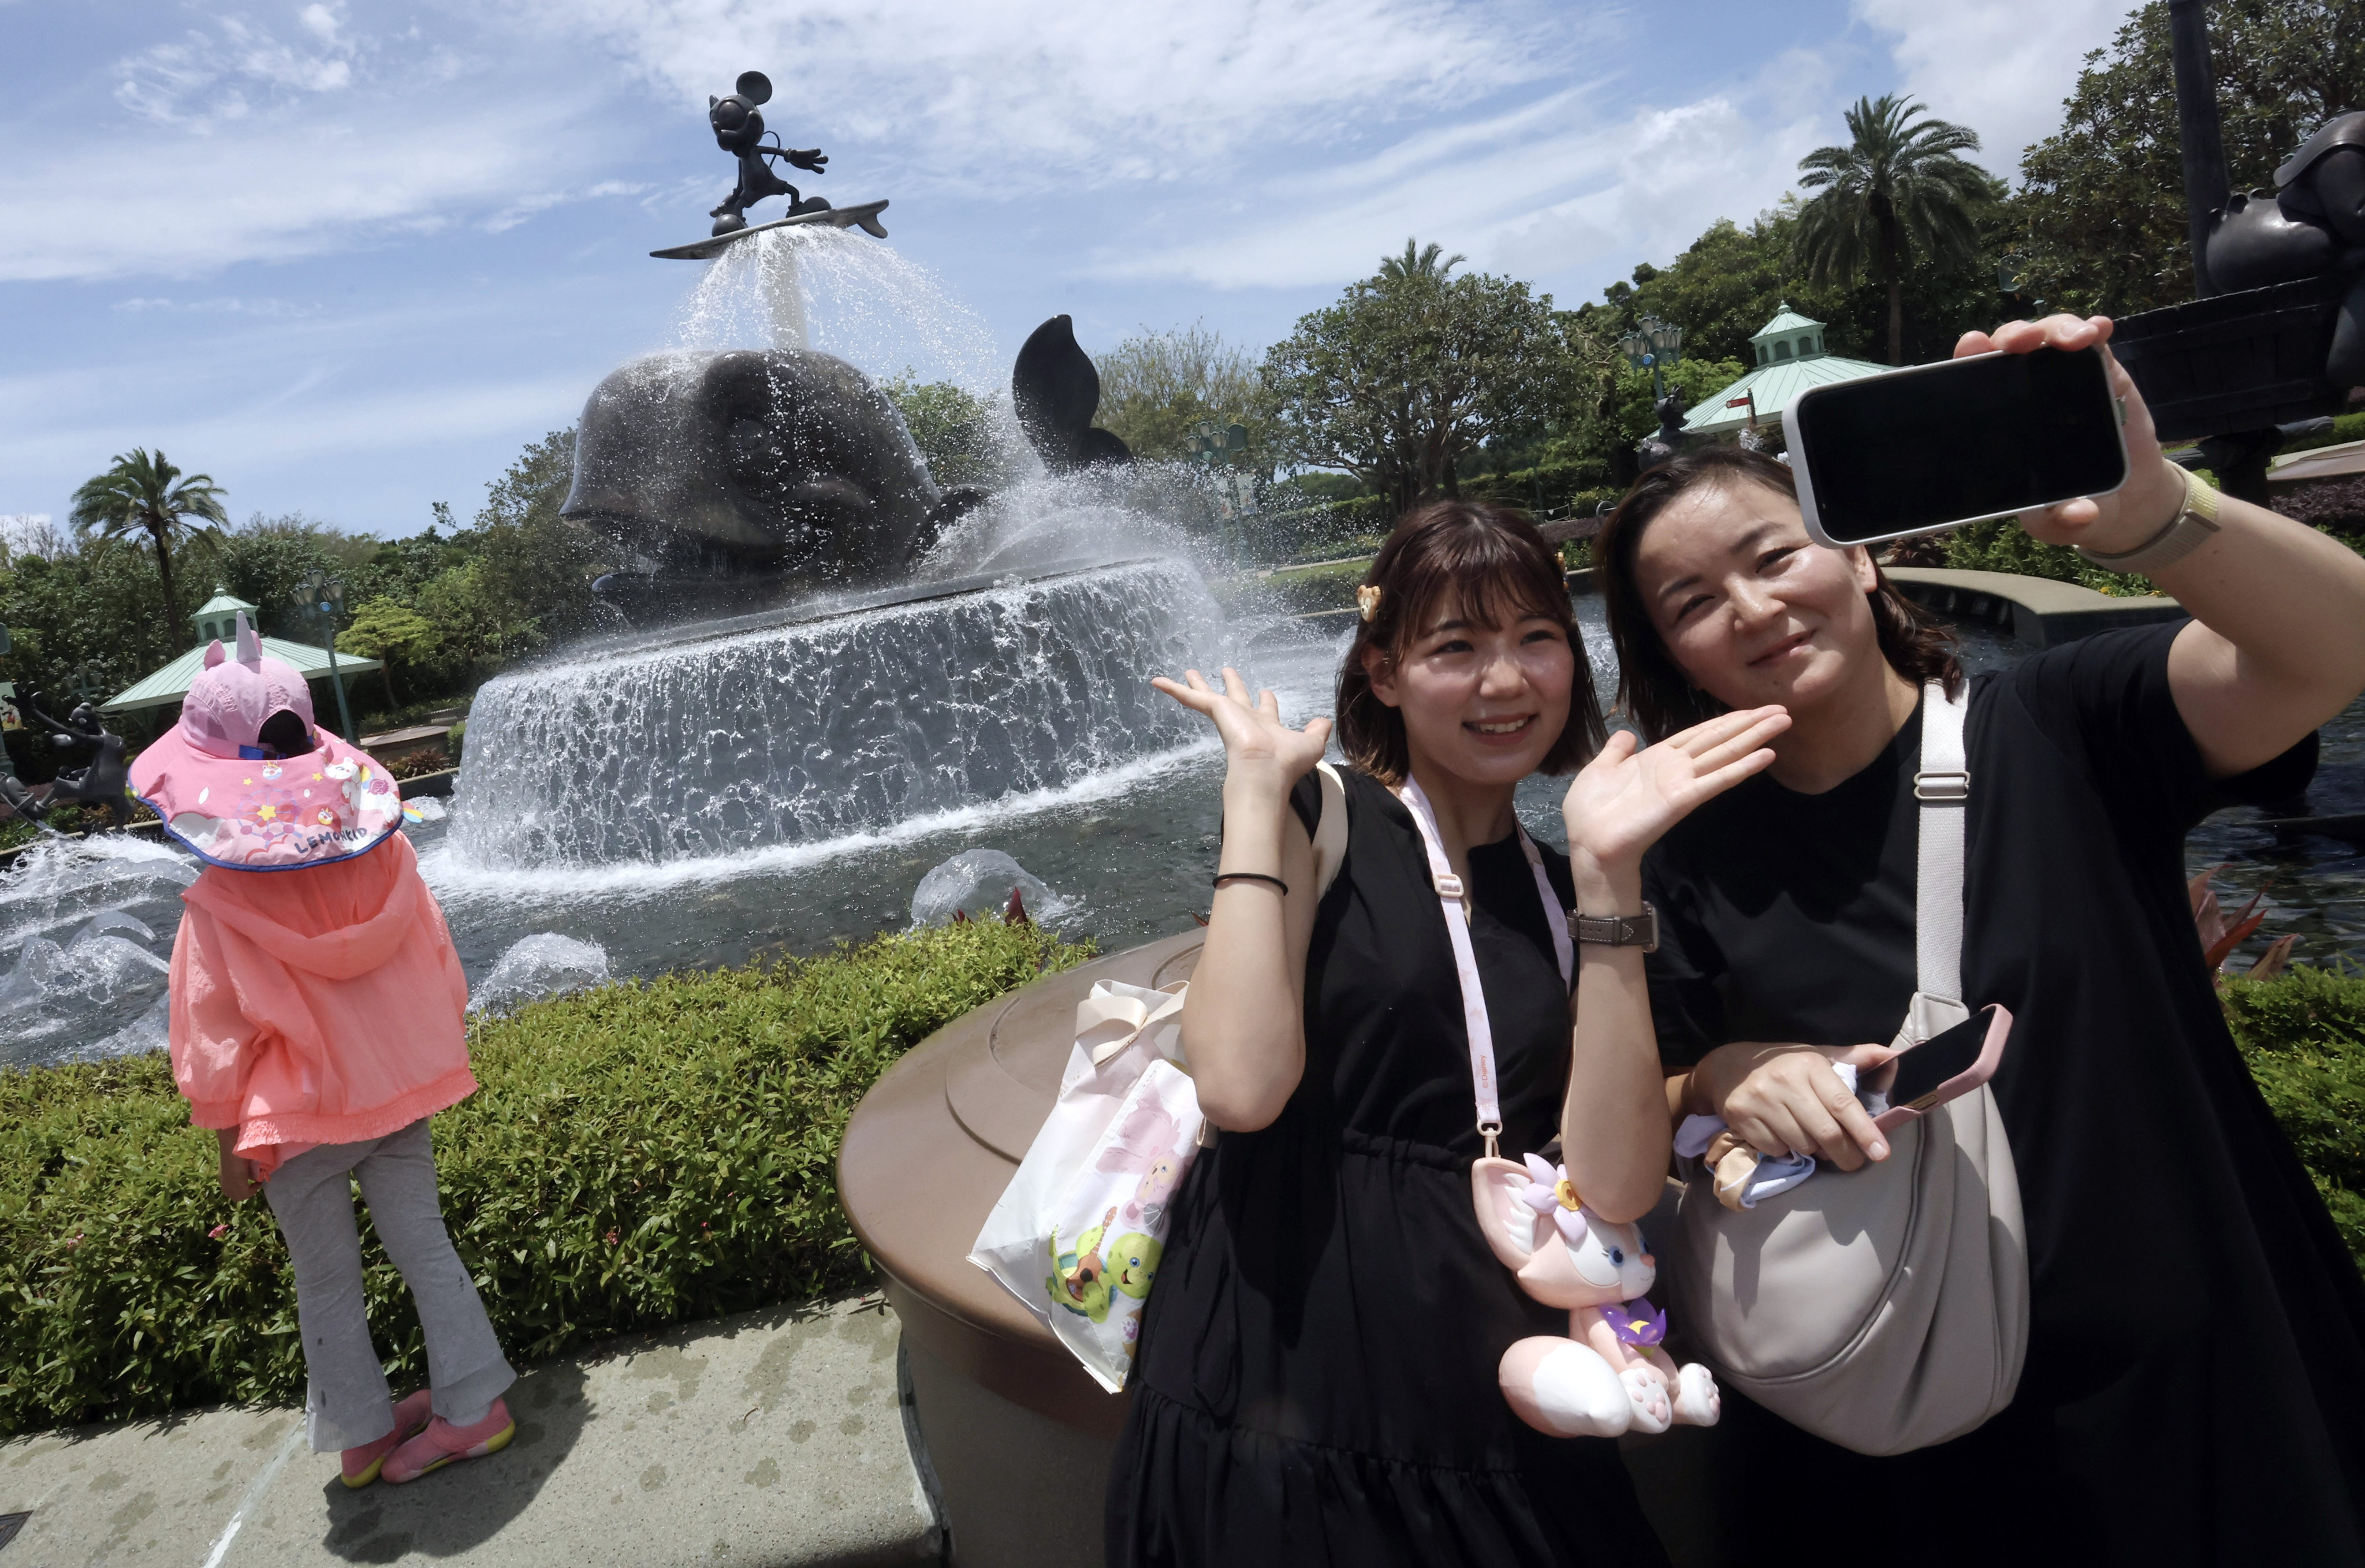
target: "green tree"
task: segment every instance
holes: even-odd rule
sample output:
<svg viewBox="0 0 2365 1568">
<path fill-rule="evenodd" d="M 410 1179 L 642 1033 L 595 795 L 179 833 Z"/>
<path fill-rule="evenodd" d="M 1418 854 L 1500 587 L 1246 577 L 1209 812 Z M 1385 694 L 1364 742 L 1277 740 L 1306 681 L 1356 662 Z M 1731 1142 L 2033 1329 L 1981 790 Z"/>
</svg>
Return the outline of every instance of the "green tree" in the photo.
<svg viewBox="0 0 2365 1568">
<path fill-rule="evenodd" d="M 434 663 L 441 643 L 435 625 L 415 610 L 388 598 L 377 597 L 363 602 L 347 627 L 336 637 L 339 652 L 380 661 L 390 711 L 400 706 L 392 678 L 392 666 L 398 661 L 408 666 Z"/>
<path fill-rule="evenodd" d="M 1338 304 L 1302 318 L 1292 335 L 1268 351 L 1261 374 L 1274 410 L 1281 453 L 1295 465 L 1350 472 L 1399 511 L 1429 497 L 1459 494 L 1459 467 L 1490 440 L 1542 428 L 1563 409 L 1596 350 L 1543 296 L 1534 295 L 1525 283 L 1482 274 L 1447 276 L 1441 267 L 1383 274 L 1350 286 Z"/>
<path fill-rule="evenodd" d="M 69 521 L 79 536 L 95 531 L 104 537 L 138 539 L 153 554 L 170 636 L 185 635 L 173 572 L 172 551 L 176 543 L 194 542 L 210 549 L 219 538 L 219 525 L 227 521 L 222 491 L 205 473 L 186 476 L 159 451 L 152 455 L 143 447 L 116 457 L 108 470 L 85 482 L 73 495 Z"/>
<path fill-rule="evenodd" d="M 466 593 L 446 592 L 446 602 L 472 601 L 481 657 L 506 658 L 546 643 L 577 635 L 600 623 L 600 608 L 589 586 L 613 561 L 607 543 L 558 514 L 572 483 L 574 431 L 556 431 L 528 445 L 499 479 L 488 485 L 488 500 L 463 543 L 474 557 L 464 569 L 474 574 Z"/>
<path fill-rule="evenodd" d="M 2117 316 L 2177 304 L 2194 295 L 2166 3 L 2151 0 L 2126 20 L 2107 48 L 2092 52 L 2066 103 L 2061 131 L 2028 150 L 2022 162 L 2023 187 L 2014 203 L 2026 241 L 2032 286 L 2058 308 Z M 2230 182 L 2234 190 L 2271 187 L 2273 171 L 2319 124 L 2340 111 L 2365 106 L 2365 0 L 2214 0 L 2205 12 Z"/>
<path fill-rule="evenodd" d="M 952 382 L 916 382 L 908 372 L 885 383 L 881 388 L 899 411 L 935 482 L 943 487 L 993 486 L 1003 477 L 1004 462 L 992 405 Z"/>
<path fill-rule="evenodd" d="M 1797 237 L 1799 256 L 1811 281 L 1848 284 L 1868 272 L 1888 289 L 1889 364 L 1903 364 L 1903 286 L 1911 254 L 1920 252 L 1941 265 L 1967 263 L 1978 253 L 1978 208 L 1994 196 L 1991 177 L 1959 155 L 1978 149 L 1978 137 L 1970 129 L 1942 120 L 1916 119 L 1923 106 L 1887 94 L 1877 100 L 1862 99 L 1844 115 L 1851 142 L 1820 148 L 1800 162 L 1800 184 L 1818 193 L 1799 207 Z"/>
<path fill-rule="evenodd" d="M 1250 431 L 1247 465 L 1257 473 L 1270 472 L 1275 456 L 1270 409 L 1251 355 L 1199 321 L 1185 329 L 1139 332 L 1095 359 L 1103 386 L 1098 422 L 1125 441 L 1137 458 L 1150 461 L 1186 461 L 1194 428 L 1204 420 L 1226 426 L 1238 421 Z"/>
<path fill-rule="evenodd" d="M 1403 254 L 1383 258 L 1377 276 L 1384 281 L 1402 282 L 1415 279 L 1441 280 L 1456 267 L 1468 260 L 1462 252 L 1441 258 L 1441 247 L 1434 241 L 1420 247 L 1413 238 L 1408 238 Z"/>
</svg>

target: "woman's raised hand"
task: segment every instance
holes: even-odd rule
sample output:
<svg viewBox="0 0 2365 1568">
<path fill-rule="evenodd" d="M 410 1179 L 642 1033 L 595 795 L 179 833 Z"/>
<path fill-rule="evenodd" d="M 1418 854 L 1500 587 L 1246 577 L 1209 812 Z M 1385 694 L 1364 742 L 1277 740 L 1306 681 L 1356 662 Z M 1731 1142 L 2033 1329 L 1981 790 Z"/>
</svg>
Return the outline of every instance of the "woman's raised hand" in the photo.
<svg viewBox="0 0 2365 1568">
<path fill-rule="evenodd" d="M 1151 685 L 1213 722 L 1226 748 L 1229 774 L 1235 778 L 1262 782 L 1284 792 L 1323 758 L 1331 727 L 1329 719 L 1314 719 L 1300 731 L 1281 722 L 1276 697 L 1270 689 L 1259 690 L 1253 701 L 1236 669 L 1227 666 L 1222 669 L 1223 689 L 1214 689 L 1197 669 L 1186 669 L 1183 683 L 1159 676 Z"/>
<path fill-rule="evenodd" d="M 1779 706 L 1726 713 L 1644 748 L 1631 732 L 1614 733 L 1597 756 L 1577 774 L 1563 803 L 1572 857 L 1584 856 L 1598 868 L 1630 869 L 1639 865 L 1642 852 L 1698 805 L 1767 767 L 1776 757 L 1766 745 L 1790 726 L 1789 715 Z"/>
<path fill-rule="evenodd" d="M 2026 532 L 2046 543 L 2086 546 L 2105 554 L 2136 549 L 2163 528 L 2183 504 L 2186 493 L 2183 478 L 2164 457 L 2152 419 L 2137 387 L 2106 348 L 2114 325 L 2108 317 L 2081 318 L 2060 313 L 2036 321 L 2010 321 L 1990 333 L 1973 330 L 1963 335 L 1954 350 L 1954 358 L 1996 352 L 2021 353 L 2047 346 L 2069 352 L 2101 346 L 2111 387 L 2123 410 L 2123 433 L 2129 465 L 2127 484 L 2110 495 L 2075 499 L 2022 514 L 2019 521 Z"/>
</svg>

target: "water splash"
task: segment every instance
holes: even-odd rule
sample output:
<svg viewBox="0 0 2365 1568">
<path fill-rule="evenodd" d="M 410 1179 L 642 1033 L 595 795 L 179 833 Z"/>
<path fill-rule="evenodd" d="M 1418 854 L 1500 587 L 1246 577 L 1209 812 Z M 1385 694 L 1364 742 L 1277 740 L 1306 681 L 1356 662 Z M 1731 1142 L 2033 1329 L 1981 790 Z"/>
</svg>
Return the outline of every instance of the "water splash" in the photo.
<svg viewBox="0 0 2365 1568">
<path fill-rule="evenodd" d="M 935 273 L 885 243 L 821 224 L 767 230 L 728 247 L 705 268 L 677 318 L 676 346 L 699 351 L 774 347 L 811 347 L 846 359 L 879 380 L 907 374 L 918 381 L 948 381 L 981 398 L 1004 396 L 1008 372 L 994 339 L 980 316 L 953 297 Z"/>
<path fill-rule="evenodd" d="M 523 1004 L 606 984 L 611 978 L 608 953 L 600 944 L 546 932 L 530 935 L 514 943 L 472 989 L 467 1012 L 479 1014 L 499 1014 Z"/>
<path fill-rule="evenodd" d="M 454 826 L 460 849 L 481 865 L 538 868 L 702 858 L 882 828 L 911 816 L 1049 789 L 1195 737 L 1193 718 L 1149 686 L 1149 676 L 1180 668 L 1220 636 L 1221 616 L 1196 574 L 1179 561 L 1150 561 L 723 634 L 680 634 L 654 647 L 622 646 L 489 681 L 475 700 Z"/>
</svg>

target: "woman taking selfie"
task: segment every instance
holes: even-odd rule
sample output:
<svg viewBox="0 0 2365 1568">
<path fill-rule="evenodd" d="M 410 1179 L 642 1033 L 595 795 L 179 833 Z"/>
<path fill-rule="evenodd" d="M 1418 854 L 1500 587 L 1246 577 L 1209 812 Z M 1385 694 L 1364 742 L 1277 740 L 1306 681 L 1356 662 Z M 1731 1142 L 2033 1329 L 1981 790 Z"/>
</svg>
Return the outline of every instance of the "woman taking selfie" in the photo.
<svg viewBox="0 0 2365 1568">
<path fill-rule="evenodd" d="M 2365 1290 L 2315 1192 L 2243 1068 L 2202 964 L 2184 886 L 2183 835 L 2217 805 L 2290 799 L 2313 773 L 2315 730 L 2365 688 L 2365 560 L 2311 529 L 2202 488 L 2166 461 L 2134 384 L 2113 364 L 2131 469 L 2123 489 L 2023 518 L 2029 533 L 2150 574 L 2194 619 L 2084 638 L 1969 682 L 1963 1001 L 2006 1005 L 2016 1022 L 1993 1085 L 2023 1201 L 2031 1309 L 2025 1363 L 2011 1406 L 1964 1438 L 1892 1458 L 1870 1459 L 1814 1438 L 1729 1392 L 1709 1478 L 1731 1561 L 1765 1561 L 1766 1530 L 1822 1515 L 1831 1540 L 1885 1551 L 1910 1540 L 1914 1561 L 2167 1563 L 2365 1562 Z M 1877 1062 L 1916 987 L 1916 796 L 1925 682 L 1963 683 L 1943 634 L 1922 623 L 1862 551 L 1812 543 L 1783 465 L 1727 448 L 1682 455 L 1637 482 L 1597 544 L 1627 712 L 1652 737 L 1726 711 L 1779 705 L 1791 718 L 1769 768 L 1675 826 L 1649 855 L 1636 896 L 1656 908 L 1662 946 L 1650 961 L 1652 1014 L 1676 1114 L 1715 1114 L 1763 1153 L 1802 1152 L 1851 1170 L 1890 1151 L 1830 1061 Z M 2085 348 L 2108 339 L 2110 322 L 2060 317 L 1966 336 L 1956 353 Z"/>
<path fill-rule="evenodd" d="M 1532 771 L 1565 772 L 1600 747 L 1601 722 L 1554 550 L 1518 513 L 1450 501 L 1407 515 L 1381 549 L 1362 594 L 1365 615 L 1338 678 L 1346 848 L 1327 894 L 1318 891 L 1313 846 L 1324 794 L 1314 774 L 1331 724 L 1284 727 L 1271 692 L 1252 701 L 1235 673 L 1216 690 L 1194 671 L 1160 688 L 1214 722 L 1227 748 L 1223 839 L 1205 946 L 1189 991 L 1182 1030 L 1202 1108 L 1220 1134 L 1181 1188 L 1131 1385 L 1134 1402 L 1109 1484 L 1106 1555 L 1111 1565 L 1642 1564 L 1662 1561 L 1611 1442 L 1551 1439 L 1519 1422 L 1498 1388 L 1497 1365 L 1515 1340 L 1568 1334 L 1570 1316 L 1530 1301 L 1483 1238 L 1473 1209 L 1471 1165 L 1485 1150 L 1460 972 L 1418 812 L 1459 879 L 1492 1049 L 1502 1153 L 1515 1160 L 1563 1137 L 1568 1175 L 1590 1210 L 1615 1223 L 1639 1217 L 1659 1195 L 1670 1142 L 1638 947 L 1566 945 L 1565 910 L 1638 873 L 1642 850 L 1687 809 L 1768 764 L 1779 714 L 1725 715 L 1637 756 L 1630 738 L 1614 742 L 1579 773 L 1565 805 L 1580 865 L 1528 846 L 1512 810 L 1515 787 Z"/>
</svg>

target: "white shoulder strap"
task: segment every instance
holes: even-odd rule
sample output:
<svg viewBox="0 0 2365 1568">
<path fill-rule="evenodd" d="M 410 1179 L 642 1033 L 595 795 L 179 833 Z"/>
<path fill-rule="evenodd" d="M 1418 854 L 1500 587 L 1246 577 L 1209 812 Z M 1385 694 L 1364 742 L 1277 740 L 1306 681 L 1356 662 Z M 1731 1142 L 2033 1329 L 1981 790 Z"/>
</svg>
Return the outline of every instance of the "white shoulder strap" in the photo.
<svg viewBox="0 0 2365 1568">
<path fill-rule="evenodd" d="M 1502 1126 L 1490 1024 L 1469 932 L 1469 908 L 1463 883 L 1451 869 L 1430 803 L 1416 779 L 1407 778 L 1399 793 L 1419 833 L 1434 888 L 1440 900 L 1455 963 L 1463 1008 L 1473 1076 L 1477 1130 L 1484 1139 L 1486 1156 L 1496 1158 Z M 1566 929 L 1566 913 L 1550 884 L 1541 858 L 1522 827 L 1514 824 L 1543 904 L 1547 924 L 1554 933 L 1555 954 L 1564 986 L 1574 985 L 1574 949 Z"/>
<path fill-rule="evenodd" d="M 1916 929 L 1917 991 L 1924 996 L 1962 1006 L 1961 948 L 1963 940 L 1967 805 L 1969 785 L 1965 734 L 1968 680 L 1951 701 L 1939 682 L 1926 684 L 1923 696 L 1921 765 L 1914 780 L 1919 803 Z"/>
<path fill-rule="evenodd" d="M 1317 902 L 1335 882 L 1343 862 L 1349 837 L 1343 783 L 1334 767 L 1327 761 L 1317 764 L 1316 771 L 1319 787 L 1319 812 L 1312 839 L 1316 873 L 1316 895 Z"/>
</svg>

